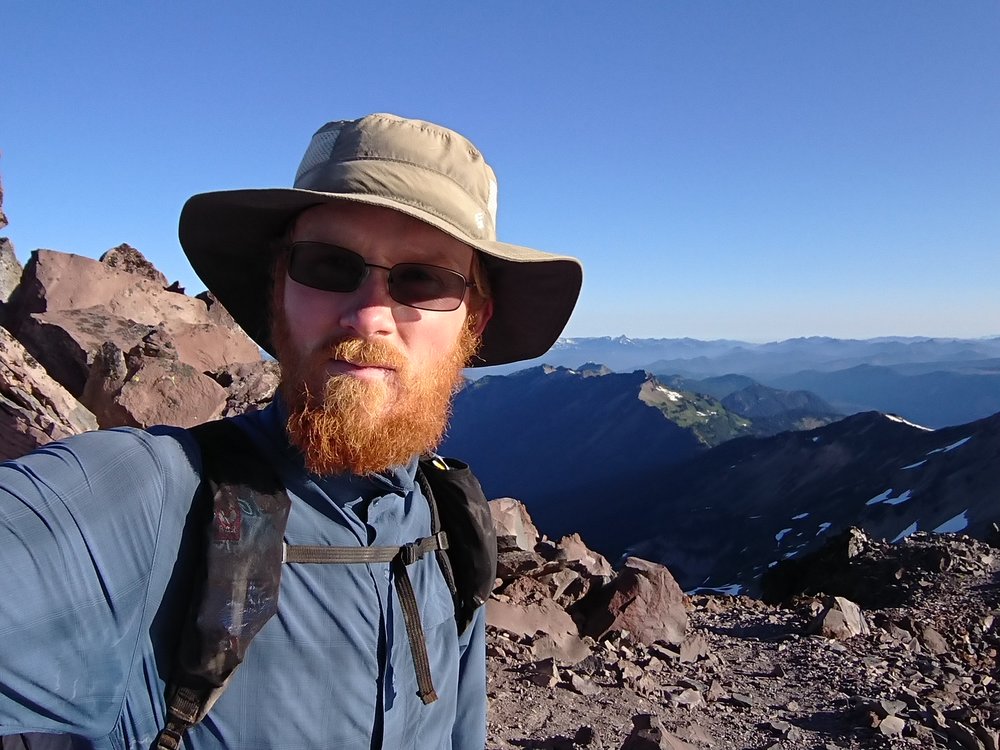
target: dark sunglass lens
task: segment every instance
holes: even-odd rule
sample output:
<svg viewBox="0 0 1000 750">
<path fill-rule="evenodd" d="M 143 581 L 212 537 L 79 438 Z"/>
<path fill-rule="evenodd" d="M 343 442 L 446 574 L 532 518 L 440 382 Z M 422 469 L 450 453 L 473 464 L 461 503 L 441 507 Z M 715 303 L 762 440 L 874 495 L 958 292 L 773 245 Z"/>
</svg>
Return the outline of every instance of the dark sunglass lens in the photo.
<svg viewBox="0 0 1000 750">
<path fill-rule="evenodd" d="M 321 243 L 295 243 L 292 247 L 292 251 L 287 274 L 297 282 L 316 289 L 338 292 L 349 292 L 357 289 L 366 272 L 363 258 L 358 254 L 340 247 Z"/>
<path fill-rule="evenodd" d="M 390 292 L 394 299 L 403 304 L 426 310 L 448 311 L 457 309 L 465 295 L 466 281 L 462 275 L 447 269 L 421 264 L 404 264 L 393 266 L 389 278 Z"/>
</svg>

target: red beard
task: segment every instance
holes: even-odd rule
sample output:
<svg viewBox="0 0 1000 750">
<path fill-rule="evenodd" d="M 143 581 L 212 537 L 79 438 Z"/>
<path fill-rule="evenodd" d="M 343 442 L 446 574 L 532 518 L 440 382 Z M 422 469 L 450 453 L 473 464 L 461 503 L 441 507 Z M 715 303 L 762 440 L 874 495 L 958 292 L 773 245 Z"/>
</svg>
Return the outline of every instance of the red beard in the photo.
<svg viewBox="0 0 1000 750">
<path fill-rule="evenodd" d="M 289 410 L 287 432 L 291 443 L 302 452 L 308 470 L 318 475 L 345 473 L 361 475 L 380 472 L 408 462 L 412 457 L 434 449 L 442 439 L 449 419 L 452 397 L 462 383 L 461 370 L 479 346 L 480 338 L 465 324 L 453 350 L 428 367 L 418 371 L 398 349 L 382 341 L 353 338 L 335 340 L 311 352 L 297 351 L 289 340 L 287 324 L 278 307 L 272 338 L 282 370 L 281 392 Z M 326 365 L 332 359 L 345 359 L 355 364 L 377 364 L 394 368 L 386 378 L 374 381 L 347 375 L 326 376 Z"/>
</svg>

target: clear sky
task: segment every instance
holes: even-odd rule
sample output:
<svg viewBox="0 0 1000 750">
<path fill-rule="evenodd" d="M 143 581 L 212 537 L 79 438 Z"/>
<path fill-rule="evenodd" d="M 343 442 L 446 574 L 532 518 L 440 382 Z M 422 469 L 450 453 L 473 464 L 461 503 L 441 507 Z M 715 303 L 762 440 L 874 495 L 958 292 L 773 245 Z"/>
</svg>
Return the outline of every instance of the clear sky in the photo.
<svg viewBox="0 0 1000 750">
<path fill-rule="evenodd" d="M 195 292 L 201 290 L 176 241 L 176 217 L 187 196 L 212 189 L 288 186 L 311 134 L 325 122 L 383 110 L 436 121 L 461 131 L 481 148 L 500 176 L 500 239 L 579 256 L 585 262 L 585 289 L 566 334 L 773 340 L 806 335 L 865 337 L 885 335 L 979 336 L 1000 334 L 1000 8 L 998 0 L 652 1 L 614 3 L 579 0 L 348 3 L 331 0 L 273 2 L 1 0 L 0 150 L 9 236 L 23 261 L 38 246 L 94 256 L 124 241 L 136 246 L 168 276 Z"/>
</svg>

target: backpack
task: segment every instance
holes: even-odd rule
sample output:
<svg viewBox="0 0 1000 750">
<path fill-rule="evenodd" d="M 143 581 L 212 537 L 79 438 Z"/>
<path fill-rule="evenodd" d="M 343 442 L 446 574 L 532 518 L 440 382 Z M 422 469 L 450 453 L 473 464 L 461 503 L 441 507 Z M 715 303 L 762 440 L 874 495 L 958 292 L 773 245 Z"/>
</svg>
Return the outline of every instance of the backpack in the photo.
<svg viewBox="0 0 1000 750">
<path fill-rule="evenodd" d="M 242 662 L 250 642 L 276 611 L 282 564 L 341 564 L 389 562 L 410 643 L 421 701 L 427 704 L 436 700 L 417 602 L 407 572 L 407 566 L 433 552 L 454 599 L 456 627 L 460 634 L 470 625 L 476 610 L 487 601 L 495 582 L 497 557 L 496 538 L 488 503 L 477 480 L 464 462 L 433 456 L 420 459 L 416 478 L 430 506 L 431 535 L 397 547 L 288 546 L 282 541 L 291 503 L 282 482 L 242 428 L 226 419 L 197 426 L 191 430 L 201 447 L 203 459 L 203 492 L 210 497 L 212 516 L 200 592 L 194 598 L 167 693 L 167 720 L 153 747 L 157 750 L 178 750 L 186 731 L 206 716 Z"/>
<path fill-rule="evenodd" d="M 154 740 L 154 750 L 178 750 L 187 730 L 205 718 L 240 664 L 252 639 L 277 610 L 281 565 L 308 563 L 340 564 L 390 562 L 414 662 L 420 696 L 424 703 L 436 701 L 418 607 L 405 567 L 433 552 L 454 600 L 457 632 L 463 633 L 494 588 L 497 558 L 496 537 L 488 504 L 479 483 L 465 463 L 436 456 L 420 459 L 416 478 L 430 506 L 431 535 L 398 547 L 287 546 L 282 539 L 291 503 L 280 479 L 244 431 L 230 420 L 218 420 L 190 429 L 202 450 L 203 466 L 199 503 L 204 504 L 209 527 L 202 571 L 182 634 L 167 694 L 167 721 Z M 69 735 L 27 733 L 0 738 L 0 748 L 15 750 L 70 750 L 78 740 Z"/>
</svg>

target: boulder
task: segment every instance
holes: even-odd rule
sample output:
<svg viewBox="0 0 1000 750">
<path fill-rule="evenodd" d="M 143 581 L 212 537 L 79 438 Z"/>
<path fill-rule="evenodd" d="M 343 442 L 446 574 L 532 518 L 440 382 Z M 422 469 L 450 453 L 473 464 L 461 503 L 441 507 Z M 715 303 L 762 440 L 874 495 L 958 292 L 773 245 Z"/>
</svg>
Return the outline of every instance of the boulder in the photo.
<svg viewBox="0 0 1000 750">
<path fill-rule="evenodd" d="M 226 404 L 223 411 L 223 416 L 228 417 L 258 410 L 267 405 L 273 398 L 280 381 L 280 367 L 275 360 L 261 360 L 254 362 L 244 362 L 231 364 L 207 374 L 216 382 L 226 390 Z"/>
<path fill-rule="evenodd" d="M 49 376 L 39 364 L 6 329 L 0 327 L 0 461 L 19 457 L 45 443 L 97 428 L 97 419 L 66 390 Z"/>
<path fill-rule="evenodd" d="M 523 503 L 510 498 L 500 498 L 488 502 L 498 538 L 505 537 L 510 537 L 514 540 L 513 545 L 522 550 L 529 552 L 533 551 L 540 538 L 540 534 L 532 522 Z"/>
<path fill-rule="evenodd" d="M 871 632 L 870 627 L 860 608 L 857 604 L 843 597 L 828 597 L 824 603 L 823 609 L 807 627 L 807 632 L 838 640 L 845 640 L 856 635 L 867 634 Z"/>
<path fill-rule="evenodd" d="M 578 563 L 591 576 L 611 577 L 613 573 L 613 569 L 609 561 L 602 555 L 589 549 L 577 532 L 561 538 L 557 544 L 566 560 Z"/>
<path fill-rule="evenodd" d="M 528 604 L 519 604 L 492 598 L 487 603 L 487 623 L 495 627 L 519 636 L 533 636 L 537 633 L 544 633 L 561 642 L 568 636 L 577 637 L 577 628 L 572 617 L 561 607 L 550 599 Z"/>
<path fill-rule="evenodd" d="M 618 576 L 587 600 L 580 602 L 586 606 L 576 613 L 583 622 L 581 633 L 599 639 L 610 631 L 628 630 L 639 642 L 650 645 L 656 641 L 678 644 L 683 642 L 688 619 L 685 603 L 686 597 L 666 567 L 634 557 L 627 559 Z"/>
<path fill-rule="evenodd" d="M 159 327 L 126 353 L 110 342 L 105 342 L 98 351 L 80 399 L 96 414 L 101 427 L 126 426 L 146 427 L 156 424 L 170 424 L 189 427 L 221 416 L 227 395 L 225 389 L 212 379 L 179 360 L 171 338 Z"/>
</svg>

